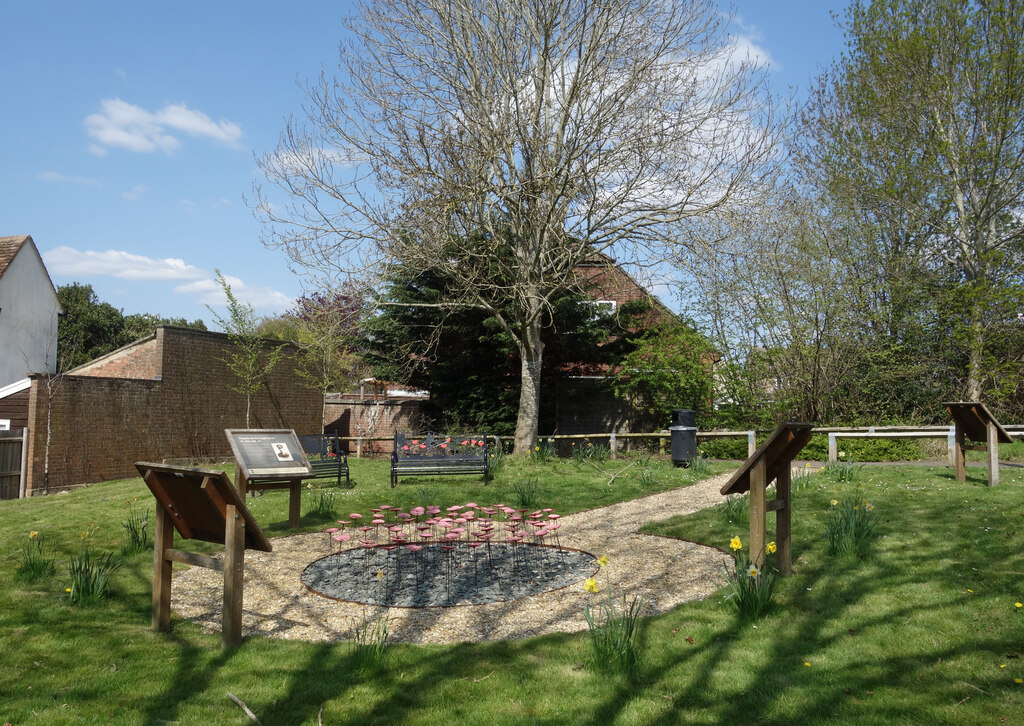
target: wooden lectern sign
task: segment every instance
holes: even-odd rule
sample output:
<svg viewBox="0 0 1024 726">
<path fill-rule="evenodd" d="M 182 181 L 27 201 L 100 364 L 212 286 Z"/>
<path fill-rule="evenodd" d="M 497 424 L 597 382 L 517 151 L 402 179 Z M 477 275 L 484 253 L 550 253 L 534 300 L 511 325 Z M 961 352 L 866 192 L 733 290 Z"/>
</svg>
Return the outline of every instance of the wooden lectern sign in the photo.
<svg viewBox="0 0 1024 726">
<path fill-rule="evenodd" d="M 137 462 L 135 466 L 157 501 L 154 534 L 154 576 L 152 618 L 154 630 L 166 631 L 170 626 L 170 611 L 172 563 L 179 562 L 224 572 L 224 586 L 222 616 L 222 644 L 224 648 L 236 647 L 241 641 L 244 552 L 246 548 L 269 552 L 272 548 L 224 471 L 178 468 L 147 462 Z M 174 530 L 184 539 L 192 539 L 225 545 L 225 554 L 223 560 L 203 555 L 173 549 Z"/>
<path fill-rule="evenodd" d="M 766 541 L 766 512 L 776 511 L 776 537 L 778 570 L 784 575 L 792 572 L 791 530 L 791 463 L 811 438 L 812 423 L 790 423 L 781 424 L 762 445 L 748 459 L 721 490 L 722 495 L 750 493 L 750 560 L 758 565 L 764 561 Z M 767 485 L 776 480 L 776 496 L 772 501 L 766 501 Z"/>
<path fill-rule="evenodd" d="M 964 482 L 966 478 L 965 455 L 966 449 L 987 451 L 988 475 L 988 485 L 994 486 L 998 484 L 999 474 L 998 443 L 1011 443 L 1015 440 L 998 422 L 984 404 L 977 402 L 945 402 L 943 404 L 954 420 L 955 430 L 954 460 L 957 482 Z M 985 442 L 985 446 L 966 447 L 966 439 L 981 442 Z"/>
<path fill-rule="evenodd" d="M 301 489 L 301 479 L 314 477 L 314 472 L 294 431 L 289 429 L 245 430 L 225 429 L 226 434 L 236 461 L 235 484 L 243 499 L 248 491 L 286 488 L 290 490 L 289 509 L 289 527 L 298 528 L 300 523 Z"/>
</svg>

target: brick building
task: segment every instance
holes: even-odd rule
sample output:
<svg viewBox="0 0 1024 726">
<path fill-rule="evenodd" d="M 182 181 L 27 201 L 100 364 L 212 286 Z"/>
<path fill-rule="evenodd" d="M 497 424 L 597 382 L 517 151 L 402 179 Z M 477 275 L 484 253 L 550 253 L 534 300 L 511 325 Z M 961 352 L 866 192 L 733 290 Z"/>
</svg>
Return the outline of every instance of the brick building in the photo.
<svg viewBox="0 0 1024 726">
<path fill-rule="evenodd" d="M 186 457 L 198 459 L 231 453 L 223 429 L 245 427 L 245 396 L 230 389 L 237 381 L 225 362 L 231 344 L 225 334 L 163 325 L 149 336 L 59 376 L 32 375 L 27 400 L 27 420 L 29 432 L 27 494 L 58 490 L 77 485 L 136 475 L 134 461 Z M 252 428 L 290 428 L 301 434 L 321 432 L 322 399 L 318 392 L 305 386 L 294 372 L 296 348 L 286 343 L 285 355 L 252 401 Z M 49 477 L 44 479 L 48 419 L 50 424 Z"/>
</svg>

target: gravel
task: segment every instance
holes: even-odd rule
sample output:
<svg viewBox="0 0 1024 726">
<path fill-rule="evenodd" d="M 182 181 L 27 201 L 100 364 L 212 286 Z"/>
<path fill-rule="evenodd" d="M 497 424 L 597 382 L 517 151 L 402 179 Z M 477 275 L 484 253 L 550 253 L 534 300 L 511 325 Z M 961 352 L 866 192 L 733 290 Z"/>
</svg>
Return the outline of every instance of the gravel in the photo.
<svg viewBox="0 0 1024 726">
<path fill-rule="evenodd" d="M 497 603 L 547 592 L 580 583 L 598 571 L 597 559 L 587 552 L 533 544 L 490 543 L 486 544 L 459 542 L 453 545 L 427 544 L 414 553 L 400 547 L 343 551 L 320 558 L 306 567 L 301 576 L 302 581 L 312 592 L 329 598 L 375 606 L 423 608 Z"/>
</svg>

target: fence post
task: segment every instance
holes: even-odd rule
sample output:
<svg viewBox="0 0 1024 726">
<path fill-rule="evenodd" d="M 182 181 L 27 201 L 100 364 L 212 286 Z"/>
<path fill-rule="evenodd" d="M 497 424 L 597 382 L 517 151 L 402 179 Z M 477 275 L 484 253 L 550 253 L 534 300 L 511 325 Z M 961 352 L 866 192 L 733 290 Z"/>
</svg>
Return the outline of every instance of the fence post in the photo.
<svg viewBox="0 0 1024 726">
<path fill-rule="evenodd" d="M 22 431 L 21 471 L 19 481 L 19 499 L 24 499 L 27 495 L 26 487 L 27 485 L 27 476 L 29 464 L 28 455 L 29 428 L 26 426 Z"/>
<path fill-rule="evenodd" d="M 499 453 L 503 453 L 502 451 L 501 444 L 501 440 L 500 436 L 495 436 L 495 447 Z"/>
<path fill-rule="evenodd" d="M 955 467 L 956 463 L 956 458 L 955 449 L 956 445 L 955 436 L 955 426 L 950 426 L 947 438 L 948 454 L 948 465 L 951 467 Z"/>
<path fill-rule="evenodd" d="M 836 434 L 834 433 L 828 433 L 828 462 L 836 462 L 838 458 L 838 454 Z"/>
<path fill-rule="evenodd" d="M 362 458 L 362 437 L 357 437 L 356 444 L 356 458 Z"/>
<path fill-rule="evenodd" d="M 610 454 L 610 459 L 616 459 L 616 436 L 614 432 L 611 432 L 609 436 Z"/>
<path fill-rule="evenodd" d="M 747 431 L 748 447 L 748 458 L 752 457 L 756 450 L 756 431 Z"/>
</svg>

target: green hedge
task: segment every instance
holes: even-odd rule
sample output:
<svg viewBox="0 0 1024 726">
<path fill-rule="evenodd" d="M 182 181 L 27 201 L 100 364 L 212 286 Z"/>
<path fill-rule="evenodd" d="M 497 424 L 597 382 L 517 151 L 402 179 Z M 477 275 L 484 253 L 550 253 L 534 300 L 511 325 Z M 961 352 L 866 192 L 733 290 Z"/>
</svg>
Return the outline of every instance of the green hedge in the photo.
<svg viewBox="0 0 1024 726">
<path fill-rule="evenodd" d="M 846 454 L 844 460 L 865 462 L 888 461 L 915 461 L 923 458 L 920 443 L 914 439 L 838 439 L 838 449 Z M 747 437 L 738 436 L 734 438 L 711 439 L 699 442 L 698 450 L 703 456 L 713 459 L 745 459 L 747 455 Z M 799 455 L 800 460 L 827 461 L 828 455 L 828 434 L 815 434 Z M 766 435 L 758 434 L 758 445 L 764 441 Z"/>
</svg>

